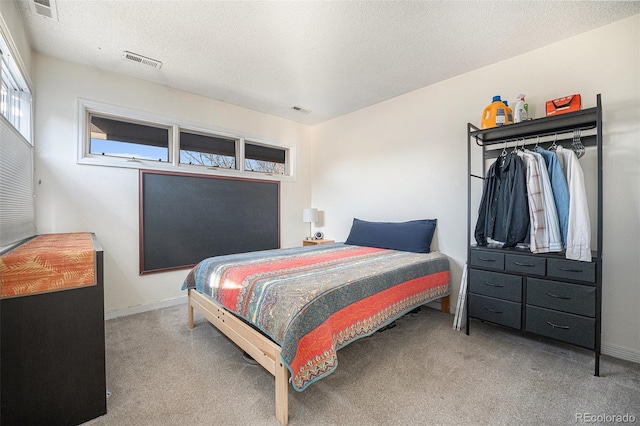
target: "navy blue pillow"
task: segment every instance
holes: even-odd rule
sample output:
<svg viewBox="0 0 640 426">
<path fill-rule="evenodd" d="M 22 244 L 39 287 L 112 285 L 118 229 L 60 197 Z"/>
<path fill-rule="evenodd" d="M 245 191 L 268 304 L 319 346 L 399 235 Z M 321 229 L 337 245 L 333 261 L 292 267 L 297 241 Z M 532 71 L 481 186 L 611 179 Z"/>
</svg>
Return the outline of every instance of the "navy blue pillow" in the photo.
<svg viewBox="0 0 640 426">
<path fill-rule="evenodd" d="M 369 222 L 354 218 L 350 233 L 345 243 L 355 245 L 389 249 L 421 253 L 429 253 L 431 243 L 438 219 L 432 219 L 416 220 L 405 222 Z"/>
</svg>

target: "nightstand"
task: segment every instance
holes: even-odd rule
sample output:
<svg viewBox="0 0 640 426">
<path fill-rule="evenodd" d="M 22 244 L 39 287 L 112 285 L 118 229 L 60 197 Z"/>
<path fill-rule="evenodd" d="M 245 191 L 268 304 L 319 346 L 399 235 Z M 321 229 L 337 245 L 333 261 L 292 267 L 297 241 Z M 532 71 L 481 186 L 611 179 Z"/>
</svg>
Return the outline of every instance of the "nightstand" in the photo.
<svg viewBox="0 0 640 426">
<path fill-rule="evenodd" d="M 303 240 L 303 246 L 308 246 L 324 244 L 333 243 L 336 241 L 327 239 L 311 240 L 305 240 L 307 239 Z"/>
</svg>

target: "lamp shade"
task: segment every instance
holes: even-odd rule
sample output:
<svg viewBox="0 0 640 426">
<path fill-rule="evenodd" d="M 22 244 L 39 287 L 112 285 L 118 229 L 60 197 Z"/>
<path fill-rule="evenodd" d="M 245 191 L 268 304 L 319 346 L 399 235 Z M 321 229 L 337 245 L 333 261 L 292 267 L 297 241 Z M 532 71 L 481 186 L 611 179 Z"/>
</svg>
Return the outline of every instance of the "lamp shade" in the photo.
<svg viewBox="0 0 640 426">
<path fill-rule="evenodd" d="M 318 210 L 314 208 L 307 208 L 303 209 L 303 222 L 308 223 L 316 223 L 318 220 Z"/>
</svg>

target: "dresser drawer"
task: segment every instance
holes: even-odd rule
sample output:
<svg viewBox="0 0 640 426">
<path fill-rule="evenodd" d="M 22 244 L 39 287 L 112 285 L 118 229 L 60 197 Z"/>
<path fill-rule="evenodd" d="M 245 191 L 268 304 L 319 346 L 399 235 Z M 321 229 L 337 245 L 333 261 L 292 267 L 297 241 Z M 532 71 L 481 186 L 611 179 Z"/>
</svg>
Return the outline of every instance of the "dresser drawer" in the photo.
<svg viewBox="0 0 640 426">
<path fill-rule="evenodd" d="M 547 264 L 547 275 L 553 277 L 564 278 L 588 282 L 595 282 L 595 270 L 596 264 L 592 262 L 585 262 L 562 259 L 548 259 Z"/>
<path fill-rule="evenodd" d="M 474 294 L 469 294 L 469 302 L 468 307 L 470 316 L 476 318 L 507 326 L 518 329 L 521 329 L 521 318 L 522 304 L 493 298 Z"/>
<path fill-rule="evenodd" d="M 470 266 L 477 266 L 489 268 L 494 269 L 504 269 L 504 254 L 496 252 L 489 251 L 475 250 L 471 250 L 470 255 Z"/>
<path fill-rule="evenodd" d="M 546 259 L 543 257 L 520 255 L 505 255 L 505 270 L 512 272 L 515 272 L 529 274 L 544 276 L 546 269 Z"/>
<path fill-rule="evenodd" d="M 533 305 L 584 316 L 595 317 L 596 305 L 596 287 L 591 286 L 563 283 L 532 278 L 528 278 L 526 290 L 526 304 Z"/>
<path fill-rule="evenodd" d="M 518 302 L 522 302 L 522 276 L 510 275 L 501 273 L 470 269 L 469 272 L 469 291 L 474 293 L 511 301 Z"/>
<path fill-rule="evenodd" d="M 527 305 L 526 310 L 525 330 L 538 334 L 594 350 L 595 344 L 595 319 L 555 311 Z"/>
</svg>

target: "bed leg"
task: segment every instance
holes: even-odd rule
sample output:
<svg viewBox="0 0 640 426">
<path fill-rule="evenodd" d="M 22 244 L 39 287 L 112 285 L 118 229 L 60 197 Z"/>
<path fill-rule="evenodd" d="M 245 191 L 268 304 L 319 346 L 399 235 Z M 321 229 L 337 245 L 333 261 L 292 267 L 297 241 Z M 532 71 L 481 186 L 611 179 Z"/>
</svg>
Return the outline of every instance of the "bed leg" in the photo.
<svg viewBox="0 0 640 426">
<path fill-rule="evenodd" d="M 191 329 L 195 328 L 194 327 L 194 309 L 191 303 L 191 290 L 189 290 L 188 299 L 188 327 Z"/>
<path fill-rule="evenodd" d="M 449 295 L 444 297 L 441 300 L 441 311 L 444 313 L 450 313 L 450 297 Z"/>
<path fill-rule="evenodd" d="M 275 388 L 276 418 L 282 425 L 286 426 L 288 423 L 288 370 L 277 356 L 276 361 Z"/>
</svg>

